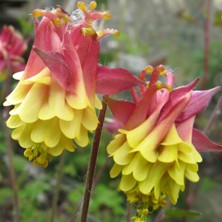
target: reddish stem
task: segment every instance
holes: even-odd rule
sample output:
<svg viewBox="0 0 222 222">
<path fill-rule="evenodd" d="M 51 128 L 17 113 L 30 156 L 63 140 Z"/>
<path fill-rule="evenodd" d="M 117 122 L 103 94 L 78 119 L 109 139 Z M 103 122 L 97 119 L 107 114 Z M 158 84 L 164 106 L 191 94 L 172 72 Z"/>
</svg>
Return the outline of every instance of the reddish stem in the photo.
<svg viewBox="0 0 222 222">
<path fill-rule="evenodd" d="M 207 85 L 208 78 L 209 66 L 209 62 L 210 44 L 210 34 L 211 18 L 212 0 L 207 0 L 206 7 L 206 17 L 204 23 L 204 55 L 203 72 L 203 77 L 201 85 L 201 89 L 205 89 Z"/>
<path fill-rule="evenodd" d="M 90 161 L 88 166 L 86 180 L 85 185 L 85 189 L 81 214 L 81 222 L 86 222 L 87 220 L 88 211 L 89 205 L 92 189 L 93 179 L 95 171 L 97 158 L 98 154 L 100 140 L 102 131 L 103 125 L 104 120 L 107 107 L 106 101 L 106 97 L 104 95 L 103 100 L 103 102 L 102 103 L 103 107 L 99 114 L 99 124 L 95 132 L 94 137 L 93 143 L 90 156 Z"/>
</svg>

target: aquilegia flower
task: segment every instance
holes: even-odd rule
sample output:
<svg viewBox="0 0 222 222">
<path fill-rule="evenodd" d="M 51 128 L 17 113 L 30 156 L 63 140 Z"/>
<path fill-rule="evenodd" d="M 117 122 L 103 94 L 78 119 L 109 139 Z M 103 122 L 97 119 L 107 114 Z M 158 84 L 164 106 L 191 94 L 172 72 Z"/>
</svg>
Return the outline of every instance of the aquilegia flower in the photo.
<svg viewBox="0 0 222 222">
<path fill-rule="evenodd" d="M 24 61 L 22 57 L 24 53 L 27 48 L 27 41 L 23 39 L 20 33 L 16 31 L 15 30 L 12 26 L 4 26 L 1 31 L 0 36 L 0 79 L 4 79 L 6 76 L 8 71 L 12 72 L 17 72 L 23 70 L 25 66 Z"/>
<path fill-rule="evenodd" d="M 151 73 L 149 81 L 146 86 L 141 86 L 138 93 L 134 88 L 132 89 L 133 102 L 120 101 L 109 99 L 108 104 L 115 118 L 123 128 L 119 132 L 107 147 L 108 152 L 115 162 L 110 173 L 111 177 L 116 177 L 121 173 L 121 180 L 118 188 L 126 194 L 129 202 L 137 205 L 137 216 L 134 217 L 135 221 L 145 221 L 145 218 L 148 213 L 160 207 L 165 205 L 168 196 L 172 204 L 176 204 L 180 190 L 184 192 L 185 186 L 185 178 L 193 182 L 199 181 L 198 170 L 198 163 L 203 161 L 197 149 L 203 150 L 207 148 L 221 149 L 221 146 L 212 143 L 198 131 L 193 129 L 193 125 L 196 114 L 203 110 L 208 104 L 211 98 L 219 89 L 218 87 L 209 90 L 197 91 L 191 90 L 196 86 L 198 79 L 188 85 L 173 89 L 174 77 L 170 70 L 165 69 L 162 65 L 156 68 L 148 66 L 144 69 L 140 75 L 140 79 L 146 82 L 146 74 Z M 159 80 L 165 77 L 166 81 L 164 83 Z M 204 148 L 201 148 L 202 144 Z"/>
<path fill-rule="evenodd" d="M 26 149 L 24 154 L 32 162 L 45 167 L 48 165 L 48 161 L 51 156 L 59 155 L 65 149 L 69 151 L 74 151 L 73 140 L 77 144 L 82 147 L 86 146 L 89 142 L 88 133 L 94 131 L 98 124 L 96 109 L 101 109 L 101 103 L 95 93 L 111 94 L 136 85 L 140 82 L 127 71 L 120 69 L 111 69 L 102 66 L 98 66 L 99 46 L 99 39 L 108 34 L 117 34 L 117 30 L 107 29 L 96 32 L 93 27 L 93 21 L 99 19 L 109 19 L 111 15 L 107 12 L 95 12 L 96 2 L 91 2 L 89 8 L 82 2 L 77 2 L 78 9 L 70 15 L 60 7 L 50 10 L 41 10 L 37 9 L 32 12 L 35 19 L 35 38 L 33 47 L 24 72 L 17 73 L 13 76 L 20 80 L 13 92 L 6 99 L 5 106 L 14 105 L 14 108 L 10 112 L 10 116 L 7 122 L 7 126 L 13 129 L 12 138 L 18 141 L 21 147 Z M 122 83 L 125 78 L 129 79 L 128 83 Z"/>
</svg>

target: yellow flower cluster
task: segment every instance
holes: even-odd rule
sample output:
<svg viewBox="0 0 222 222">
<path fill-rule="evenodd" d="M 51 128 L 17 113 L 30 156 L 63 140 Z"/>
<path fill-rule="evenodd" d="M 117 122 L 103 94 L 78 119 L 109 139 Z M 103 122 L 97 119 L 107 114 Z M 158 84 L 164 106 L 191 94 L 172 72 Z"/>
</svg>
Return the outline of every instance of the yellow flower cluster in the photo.
<svg viewBox="0 0 222 222">
<path fill-rule="evenodd" d="M 182 192 L 185 188 L 185 184 L 184 179 L 186 178 L 193 182 L 197 182 L 200 179 L 197 173 L 198 169 L 198 164 L 196 163 L 203 161 L 200 155 L 196 150 L 191 143 L 187 143 L 180 138 L 177 132 L 175 125 L 173 125 L 164 140 L 159 144 L 156 143 L 156 135 L 149 131 L 149 117 L 147 120 L 137 127 L 131 130 L 119 130 L 120 134 L 116 135 L 113 141 L 107 146 L 108 152 L 115 162 L 110 174 L 112 178 L 116 177 L 121 173 L 121 180 L 118 188 L 127 195 L 129 202 L 137 204 L 138 210 L 138 217 L 141 218 L 146 214 L 154 210 L 158 209 L 159 206 L 163 206 L 166 202 L 165 199 L 167 195 L 171 199 L 172 204 L 176 204 L 180 189 Z"/>
<path fill-rule="evenodd" d="M 50 70 L 48 68 L 44 68 L 40 73 L 30 78 L 20 81 L 12 93 L 7 97 L 7 101 L 3 105 L 14 105 L 14 108 L 10 112 L 10 116 L 6 123 L 8 127 L 14 129 L 12 133 L 12 138 L 18 141 L 21 147 L 26 148 L 25 155 L 32 162 L 45 167 L 47 166 L 51 155 L 55 156 L 60 155 L 64 148 L 69 151 L 74 151 L 73 139 L 79 146 L 84 147 L 89 143 L 88 132 L 95 130 L 98 124 L 98 121 L 95 109 L 90 103 L 86 95 L 81 97 L 71 92 L 65 91 L 56 81 L 51 78 Z M 96 107 L 100 109 L 102 104 L 96 96 Z"/>
</svg>

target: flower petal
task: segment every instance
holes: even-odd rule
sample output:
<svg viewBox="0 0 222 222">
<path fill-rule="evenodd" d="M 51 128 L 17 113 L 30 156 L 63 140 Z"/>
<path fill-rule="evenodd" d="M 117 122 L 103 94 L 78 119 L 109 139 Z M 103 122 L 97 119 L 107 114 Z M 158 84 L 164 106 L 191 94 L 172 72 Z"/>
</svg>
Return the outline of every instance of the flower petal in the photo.
<svg viewBox="0 0 222 222">
<path fill-rule="evenodd" d="M 132 159 L 134 155 L 135 154 L 129 153 L 130 149 L 128 144 L 127 143 L 126 141 L 122 146 L 117 149 L 112 155 L 113 155 L 113 158 L 115 162 L 116 163 L 120 165 L 125 165 L 129 163 Z"/>
<path fill-rule="evenodd" d="M 115 99 L 108 98 L 107 101 L 109 107 L 112 113 L 116 120 L 120 122 L 121 124 L 125 125 L 133 111 L 135 107 L 135 104 L 131 102 L 125 101 L 113 100 Z"/>
<path fill-rule="evenodd" d="M 131 173 L 130 175 L 129 175 L 123 175 L 120 182 L 119 187 L 119 189 L 125 192 L 131 190 L 136 184 L 136 179 L 135 181 Z"/>
<path fill-rule="evenodd" d="M 222 146 L 221 144 L 217 144 L 213 142 L 210 140 L 198 130 L 194 128 L 193 131 L 193 133 L 192 142 L 196 149 L 201 152 L 209 151 L 213 151 L 220 152 L 222 151 Z"/>
<path fill-rule="evenodd" d="M 18 109 L 18 114 L 21 119 L 22 120 L 27 123 L 31 123 L 37 121 L 38 119 L 38 114 L 47 93 L 47 87 L 41 84 L 37 83 L 36 84 L 32 86 L 32 87 L 29 91 L 24 100 L 21 104 Z"/>
<path fill-rule="evenodd" d="M 144 85 L 144 83 L 140 80 L 135 77 L 128 71 L 124 69 L 120 69 L 120 68 L 113 69 L 103 66 L 99 66 L 98 69 L 98 73 L 96 83 L 96 92 L 100 94 L 109 95 L 111 95 L 131 88 L 138 85 Z"/>
<path fill-rule="evenodd" d="M 193 91 L 192 94 L 191 98 L 187 106 L 180 115 L 177 119 L 178 122 L 183 121 L 193 116 L 202 111 L 206 108 L 212 97 L 214 95 L 219 91 L 220 91 L 221 87 L 216 87 L 214 88 L 209 90 L 197 91 Z"/>
<path fill-rule="evenodd" d="M 33 49 L 38 55 L 42 60 L 46 66 L 50 69 L 52 78 L 58 82 L 60 86 L 64 88 L 65 90 L 70 91 L 73 87 L 72 83 L 71 74 L 69 68 L 68 68 L 64 57 L 61 53 L 57 52 L 46 52 L 41 50 L 36 47 L 33 47 Z"/>
</svg>

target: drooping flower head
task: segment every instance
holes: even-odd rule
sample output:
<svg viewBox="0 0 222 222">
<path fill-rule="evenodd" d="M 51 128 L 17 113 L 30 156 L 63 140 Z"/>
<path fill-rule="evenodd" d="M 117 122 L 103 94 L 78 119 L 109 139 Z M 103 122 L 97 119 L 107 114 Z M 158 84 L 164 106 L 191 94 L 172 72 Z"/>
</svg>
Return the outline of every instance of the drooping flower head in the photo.
<svg viewBox="0 0 222 222">
<path fill-rule="evenodd" d="M 27 48 L 27 41 L 24 40 L 19 32 L 15 31 L 14 27 L 12 26 L 3 26 L 3 27 L 0 34 L 0 79 L 4 79 L 6 76 L 6 72 L 10 70 L 10 74 L 14 72 L 17 72 L 23 70 L 25 66 L 24 64 L 24 60 L 22 57 L 24 53 Z"/>
<path fill-rule="evenodd" d="M 140 79 L 146 82 L 146 86 L 140 86 L 139 91 L 133 88 L 132 93 L 133 102 L 120 101 L 109 99 L 108 104 L 115 118 L 122 127 L 118 130 L 119 132 L 107 147 L 108 152 L 114 161 L 114 165 L 110 173 L 111 177 L 117 177 L 120 173 L 121 177 L 119 189 L 125 193 L 130 203 L 134 203 L 137 207 L 137 216 L 133 218 L 136 221 L 145 221 L 146 215 L 154 210 L 165 205 L 168 196 L 172 204 L 176 204 L 180 191 L 184 191 L 185 187 L 185 179 L 195 182 L 199 181 L 198 170 L 198 164 L 202 159 L 197 149 L 201 149 L 201 141 L 204 137 L 198 130 L 193 130 L 193 126 L 196 114 L 204 109 L 207 105 L 212 97 L 219 89 L 218 87 L 210 90 L 200 91 L 192 91 L 199 79 L 197 79 L 188 85 L 173 89 L 174 77 L 171 71 L 161 65 L 155 68 L 148 66 L 140 73 Z M 208 144 L 215 149 L 221 149 L 221 147 L 213 144 L 206 138 Z M 147 74 L 151 75 L 147 83 Z"/>
<path fill-rule="evenodd" d="M 98 124 L 96 109 L 101 109 L 101 103 L 95 92 L 109 94 L 117 92 L 138 84 L 138 80 L 125 70 L 117 69 L 110 69 L 98 65 L 99 47 L 99 39 L 108 34 L 117 34 L 117 30 L 107 29 L 97 32 L 93 29 L 93 21 L 101 19 L 109 19 L 111 15 L 107 12 L 95 12 L 96 2 L 91 2 L 88 8 L 83 2 L 77 2 L 77 9 L 70 15 L 60 7 L 50 10 L 43 10 L 37 9 L 32 12 L 35 22 L 35 40 L 26 66 L 24 71 L 14 75 L 15 78 L 20 80 L 13 92 L 6 99 L 5 106 L 14 105 L 14 108 L 10 112 L 10 116 L 7 122 L 7 126 L 13 129 L 12 138 L 18 141 L 21 147 L 26 149 L 24 154 L 32 162 L 45 167 L 48 165 L 48 160 L 51 155 L 55 156 L 60 154 L 65 149 L 69 151 L 74 151 L 73 141 L 80 146 L 84 147 L 89 143 L 88 132 L 94 131 Z M 128 77 L 132 81 L 128 84 L 122 84 L 113 88 L 112 86 L 117 78 L 124 79 L 123 76 Z M 104 89 L 103 81 L 111 81 Z M 112 85 L 112 77 L 114 81 Z"/>
</svg>

